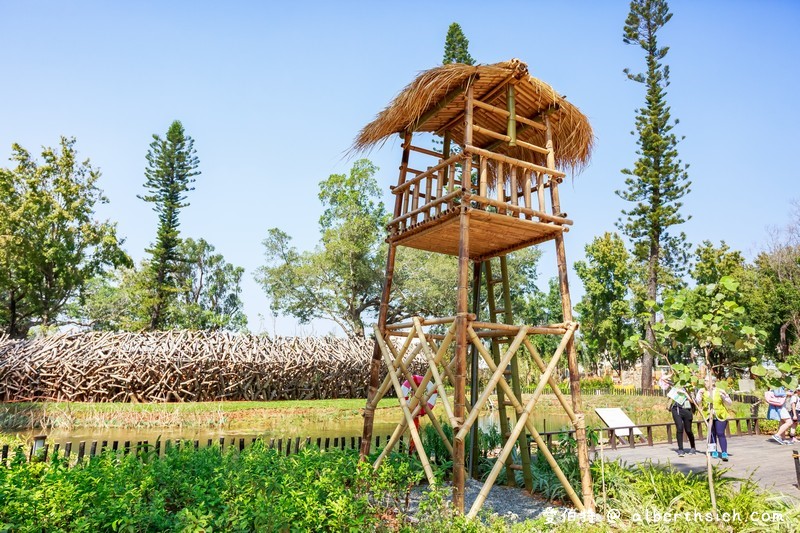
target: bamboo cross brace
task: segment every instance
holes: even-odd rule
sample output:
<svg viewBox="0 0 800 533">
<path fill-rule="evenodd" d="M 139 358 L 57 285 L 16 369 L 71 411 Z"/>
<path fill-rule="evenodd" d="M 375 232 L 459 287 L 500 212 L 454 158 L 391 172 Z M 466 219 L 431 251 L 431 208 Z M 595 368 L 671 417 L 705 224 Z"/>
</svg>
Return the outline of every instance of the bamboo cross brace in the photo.
<svg viewBox="0 0 800 533">
<path fill-rule="evenodd" d="M 439 364 L 450 345 L 455 335 L 455 322 L 448 331 L 448 333 L 445 337 L 434 358 L 434 367 Z M 415 393 L 411 400 L 411 408 L 414 409 L 419 405 L 420 396 L 417 392 L 416 386 L 424 390 L 427 388 L 427 385 L 431 378 L 432 372 L 429 368 L 419 386 L 413 383 L 412 388 L 415 388 Z M 417 345 L 417 349 L 422 349 L 428 342 L 423 335 L 422 339 L 426 341 Z M 411 376 L 406 369 L 406 375 L 410 383 L 414 382 Z M 448 375 L 448 376 L 452 381 L 452 376 Z M 414 331 L 412 327 L 412 332 Z"/>
<path fill-rule="evenodd" d="M 427 359 L 430 370 L 434 381 L 443 400 L 443 407 L 452 426 L 455 427 L 456 421 L 454 414 L 449 404 L 445 388 L 437 368 L 438 363 L 435 359 L 423 331 L 418 318 L 414 317 L 414 321 L 418 337 L 423 347 L 423 351 Z"/>
<path fill-rule="evenodd" d="M 434 486 L 436 483 L 435 479 L 420 437 L 413 423 L 413 417 L 403 394 L 401 385 L 397 377 L 396 372 L 392 364 L 392 360 L 385 342 L 382 336 L 377 336 L 378 343 L 388 368 L 388 372 L 399 399 L 400 405 L 410 430 L 412 439 L 417 449 L 417 452 L 430 485 Z"/>
<path fill-rule="evenodd" d="M 497 369 L 493 374 L 475 405 L 456 436 L 455 439 L 461 441 L 465 439 L 470 428 L 477 418 L 481 408 L 486 402 L 488 398 L 493 392 L 499 380 L 503 378 L 502 369 L 505 369 L 528 333 L 526 327 L 521 327 L 519 331 L 503 356 Z"/>
<path fill-rule="evenodd" d="M 397 443 L 402 435 L 408 427 L 405 415 L 398 424 L 386 445 L 374 464 L 374 469 L 379 468 L 383 461 Z M 449 439 L 444 432 L 439 422 L 431 411 L 425 410 L 432 424 L 440 436 L 445 446 L 452 456 L 453 449 Z M 427 402 L 427 394 L 422 400 Z"/>
<path fill-rule="evenodd" d="M 509 455 L 539 398 L 548 380 L 556 366 L 569 341 L 572 337 L 577 326 L 575 323 L 569 325 L 567 331 L 552 358 L 546 370 L 541 377 L 538 385 L 532 397 L 528 402 L 520 415 L 497 460 L 485 483 L 468 514 L 468 518 L 474 518 L 486 499 L 491 488 L 504 465 L 506 459 Z M 576 505 L 580 510 L 583 506 L 579 499 Z"/>
<path fill-rule="evenodd" d="M 408 424 L 404 416 L 398 424 L 389 440 L 374 465 L 376 470 L 388 454 L 393 449 L 400 437 L 405 431 Z M 411 399 L 410 408 L 415 415 L 419 407 L 422 405 L 418 399 L 419 390 L 423 389 L 422 402 L 427 402 L 427 383 L 430 378 L 428 370 L 420 386 L 416 385 L 413 380 L 413 376 L 409 377 L 409 383 L 414 390 L 414 395 Z M 444 355 L 449 347 L 455 334 L 455 327 L 453 324 L 449 329 L 436 353 L 433 364 L 438 365 Z M 432 412 L 426 409 L 426 413 L 448 449 L 452 455 L 452 445 Z M 424 345 L 421 343 L 417 345 L 417 350 Z M 423 337 L 426 345 L 429 341 Z M 387 345 L 391 350 L 391 345 Z"/>
<path fill-rule="evenodd" d="M 410 331 L 404 343 L 399 352 L 395 354 L 393 348 L 389 342 L 388 347 L 396 357 L 391 366 L 396 369 L 403 360 L 403 357 L 411 344 L 414 337 L 413 331 Z M 386 393 L 391 383 L 390 378 L 387 373 L 371 402 L 367 405 L 367 409 L 375 409 L 380 401 Z M 417 354 L 420 348 L 416 345 L 409 356 L 405 357 L 406 364 L 409 364 Z M 376 339 L 381 336 L 381 332 L 376 325 L 374 332 Z"/>
<path fill-rule="evenodd" d="M 555 379 L 551 377 L 548 382 L 562 407 L 564 409 L 574 426 L 577 424 L 577 417 L 572 408 L 572 407 L 558 387 Z M 535 346 L 526 338 L 524 342 L 526 347 L 530 353 L 540 371 L 544 372 L 546 368 L 544 361 L 541 358 Z"/>
<path fill-rule="evenodd" d="M 537 444 L 538 448 L 545 457 L 554 472 L 572 501 L 580 510 L 582 507 L 582 503 L 572 487 L 552 454 L 536 429 L 533 420 L 528 416 L 525 421 L 525 426 L 530 432 Z M 515 395 L 505 379 L 501 379 L 498 383 L 512 404 L 518 417 L 520 416 L 524 409 L 522 405 Z M 477 346 L 480 353 L 490 370 L 494 372 L 497 368 L 494 363 L 492 356 L 481 343 Z M 474 330 L 470 327 L 468 330 L 468 335 L 473 342 L 481 342 Z"/>
</svg>

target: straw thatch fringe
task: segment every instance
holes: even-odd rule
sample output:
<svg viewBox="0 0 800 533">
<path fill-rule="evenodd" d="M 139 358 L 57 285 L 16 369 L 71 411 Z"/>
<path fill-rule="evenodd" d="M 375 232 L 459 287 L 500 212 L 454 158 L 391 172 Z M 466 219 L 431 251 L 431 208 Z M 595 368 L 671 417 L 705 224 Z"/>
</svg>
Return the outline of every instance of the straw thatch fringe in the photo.
<svg viewBox="0 0 800 533">
<path fill-rule="evenodd" d="M 448 124 L 456 142 L 462 142 L 464 125 L 458 122 L 451 124 L 463 112 L 465 97 L 463 93 L 440 109 L 422 125 L 417 125 L 420 118 L 435 109 L 455 90 L 473 83 L 475 97 L 480 99 L 489 94 L 493 95 L 485 102 L 505 108 L 506 91 L 492 91 L 507 82 L 515 83 L 517 114 L 529 118 L 547 116 L 551 122 L 554 134 L 553 139 L 557 166 L 575 171 L 584 167 L 589 161 L 594 141 L 592 129 L 586 117 L 548 84 L 529 75 L 527 65 L 517 59 L 490 65 L 448 64 L 423 72 L 412 82 L 369 124 L 363 128 L 354 142 L 353 150 L 361 151 L 386 141 L 390 136 L 407 131 L 422 131 L 442 134 L 441 128 Z M 544 133 L 538 129 L 519 127 L 518 138 L 541 146 L 545 146 Z M 519 148 L 500 146 L 495 151 L 524 160 L 532 160 L 531 154 Z M 480 123 L 479 112 L 476 112 L 476 121 Z"/>
<path fill-rule="evenodd" d="M 374 342 L 367 339 L 345 339 L 329 337 L 265 337 L 201 331 L 171 331 L 154 333 L 64 333 L 40 339 L 20 340 L 0 336 L 0 401 L 57 401 L 134 402 L 364 398 Z M 424 361 L 414 362 L 415 370 L 424 371 Z"/>
</svg>

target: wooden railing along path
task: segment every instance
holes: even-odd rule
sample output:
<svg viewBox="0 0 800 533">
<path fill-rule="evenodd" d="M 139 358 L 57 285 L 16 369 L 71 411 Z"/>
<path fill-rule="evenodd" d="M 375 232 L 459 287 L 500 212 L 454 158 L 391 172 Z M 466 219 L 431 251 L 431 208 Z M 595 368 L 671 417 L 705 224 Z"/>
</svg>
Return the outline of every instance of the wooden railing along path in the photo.
<svg viewBox="0 0 800 533">
<path fill-rule="evenodd" d="M 79 465 L 104 452 L 142 455 L 151 453 L 160 456 L 172 447 L 179 448 L 189 446 L 198 449 L 201 445 L 201 440 L 157 440 L 152 444 L 148 441 L 79 441 L 75 447 L 71 441 L 63 444 L 56 442 L 51 447 L 44 437 L 36 437 L 27 454 L 21 445 L 15 451 L 5 444 L 0 451 L 0 466 L 8 466 L 15 456 L 24 455 L 25 460 L 47 461 L 62 457 L 71 466 Z M 634 428 L 639 428 L 643 433 L 643 441 L 638 444 L 649 446 L 673 442 L 676 429 L 674 423 L 654 423 L 622 428 L 599 428 L 592 430 L 600 433 L 600 437 L 608 448 L 615 449 L 621 446 L 633 448 L 637 446 Z M 318 437 L 315 441 L 308 437 L 271 438 L 262 440 L 266 446 L 288 456 L 314 443 L 319 450 L 344 449 L 359 450 L 361 445 L 361 437 Z M 760 434 L 758 418 L 731 418 L 726 431 L 728 437 Z M 221 450 L 233 448 L 241 451 L 258 440 L 258 437 L 222 437 L 218 439 L 206 439 L 205 446 L 219 446 Z M 555 440 L 574 435 L 574 430 L 555 430 L 540 433 L 550 449 Z M 704 439 L 705 421 L 695 421 L 697 439 Z M 375 436 L 375 448 L 379 448 L 391 438 Z M 665 429 L 666 440 L 656 439 L 660 429 Z M 620 437 L 628 440 L 622 446 L 617 442 Z M 593 453 L 598 446 L 596 442 L 589 448 Z M 401 449 L 405 449 L 401 436 Z"/>
</svg>

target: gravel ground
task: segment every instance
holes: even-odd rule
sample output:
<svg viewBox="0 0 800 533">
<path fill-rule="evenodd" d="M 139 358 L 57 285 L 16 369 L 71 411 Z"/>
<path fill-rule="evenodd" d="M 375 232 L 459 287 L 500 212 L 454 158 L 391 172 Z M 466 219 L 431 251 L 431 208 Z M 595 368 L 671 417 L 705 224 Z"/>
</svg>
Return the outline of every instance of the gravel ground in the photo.
<svg viewBox="0 0 800 533">
<path fill-rule="evenodd" d="M 555 513 L 560 514 L 568 510 L 552 504 L 544 500 L 531 496 L 522 489 L 498 485 L 494 485 L 490 491 L 482 509 L 498 515 L 510 522 L 514 523 L 536 518 L 543 514 Z M 467 479 L 465 485 L 465 513 L 467 513 L 478 496 L 483 484 L 475 479 Z M 427 484 L 414 487 L 411 494 L 410 501 L 409 513 L 412 517 L 417 513 L 420 500 L 428 489 Z M 446 500 L 452 501 L 452 489 L 449 483 L 444 486 L 446 492 Z"/>
</svg>

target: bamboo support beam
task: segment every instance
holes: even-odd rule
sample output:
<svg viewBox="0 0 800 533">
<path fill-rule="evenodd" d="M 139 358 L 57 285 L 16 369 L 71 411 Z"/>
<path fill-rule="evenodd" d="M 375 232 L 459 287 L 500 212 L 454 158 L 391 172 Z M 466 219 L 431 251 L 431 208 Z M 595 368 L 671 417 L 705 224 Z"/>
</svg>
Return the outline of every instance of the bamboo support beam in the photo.
<svg viewBox="0 0 800 533">
<path fill-rule="evenodd" d="M 475 132 L 480 133 L 509 144 L 509 146 L 518 146 L 540 154 L 546 155 L 548 152 L 545 148 L 517 139 L 516 140 L 514 145 L 511 145 L 511 137 L 494 131 L 492 130 L 475 125 L 474 128 Z"/>
<path fill-rule="evenodd" d="M 508 205 L 506 202 L 504 172 L 504 166 L 503 162 L 497 162 L 496 164 L 497 168 L 496 192 L 497 201 L 499 205 L 497 204 L 498 214 L 506 214 L 507 212 L 506 208 Z"/>
<path fill-rule="evenodd" d="M 424 326 L 438 325 L 454 323 L 458 317 L 454 316 L 451 316 L 449 317 L 433 318 L 427 319 L 429 318 L 420 317 L 421 325 Z M 384 329 L 391 330 L 396 330 L 410 328 L 414 326 L 413 320 L 409 320 L 409 321 L 387 325 Z M 469 314 L 467 318 L 471 321 L 476 319 L 474 314 Z"/>
<path fill-rule="evenodd" d="M 509 111 L 503 109 L 477 100 L 474 103 L 475 106 L 507 118 L 510 117 Z M 542 122 L 523 117 L 523 116 L 515 114 L 516 122 L 544 131 L 546 128 Z"/>
<path fill-rule="evenodd" d="M 487 197 L 488 181 L 488 159 L 482 156 L 479 163 L 480 167 L 479 174 L 479 197 Z"/>
<path fill-rule="evenodd" d="M 536 173 L 530 170 L 524 170 L 523 179 L 523 189 L 524 203 L 526 208 L 533 210 L 532 201 L 532 186 L 531 179 L 533 175 L 537 175 Z M 538 211 L 543 212 L 547 212 L 538 205 Z M 531 215 L 525 214 L 526 219 L 530 220 L 532 217 Z"/>
<path fill-rule="evenodd" d="M 430 119 L 443 109 L 464 92 L 465 88 L 463 85 L 452 90 L 441 99 L 434 107 L 422 114 L 418 120 L 414 124 L 413 131 L 417 131 Z M 470 87 L 472 86 L 471 79 L 467 81 Z"/>
<path fill-rule="evenodd" d="M 570 340 L 567 347 L 568 357 L 568 366 L 570 378 L 570 387 L 573 409 L 578 419 L 578 423 L 576 427 L 576 437 L 577 451 L 581 480 L 583 503 L 587 510 L 594 512 L 595 506 L 585 427 L 581 427 L 583 419 L 580 385 L 580 374 L 574 340 Z M 559 284 L 562 302 L 563 317 L 565 321 L 572 321 L 572 308 L 569 288 L 565 247 L 563 234 L 557 234 L 555 240 Z M 545 116 L 547 147 L 552 151 L 547 157 L 547 165 L 554 164 L 555 155 L 553 151 L 552 130 L 549 118 Z M 551 182 L 551 204 L 554 214 L 559 214 L 561 209 L 557 186 Z"/>
<path fill-rule="evenodd" d="M 464 148 L 465 152 L 482 156 L 487 157 L 496 161 L 500 161 L 521 167 L 540 172 L 556 177 L 566 177 L 565 173 L 553 169 L 527 162 L 487 150 L 475 146 L 471 144 L 466 144 Z"/>
<path fill-rule="evenodd" d="M 512 74 L 502 80 L 485 94 L 478 97 L 468 98 L 471 102 L 469 107 L 473 106 L 475 101 L 488 101 L 498 94 L 506 85 L 508 83 L 515 79 L 513 74 Z M 437 130 L 434 134 L 442 135 L 442 133 L 452 129 L 456 125 L 464 120 L 466 112 L 462 111 L 446 124 Z M 470 88 L 473 87 L 471 78 L 468 83 Z"/>
<path fill-rule="evenodd" d="M 532 210 L 518 206 L 501 202 L 497 200 L 481 196 L 472 196 L 472 200 L 476 201 L 477 203 L 489 205 L 502 209 L 510 210 L 516 213 L 538 218 L 545 223 L 552 223 L 558 225 L 572 225 L 573 221 L 570 219 L 553 215 L 540 211 Z"/>
<path fill-rule="evenodd" d="M 441 159 L 443 159 L 447 156 L 443 156 L 443 154 L 435 151 L 412 145 L 408 145 L 409 150 L 427 155 Z M 405 146 L 402 147 L 405 148 Z"/>
<path fill-rule="evenodd" d="M 507 103 L 508 115 L 507 128 L 508 144 L 512 147 L 517 146 L 516 122 L 515 101 L 515 88 L 514 84 L 509 84 L 507 91 Z"/>
</svg>

